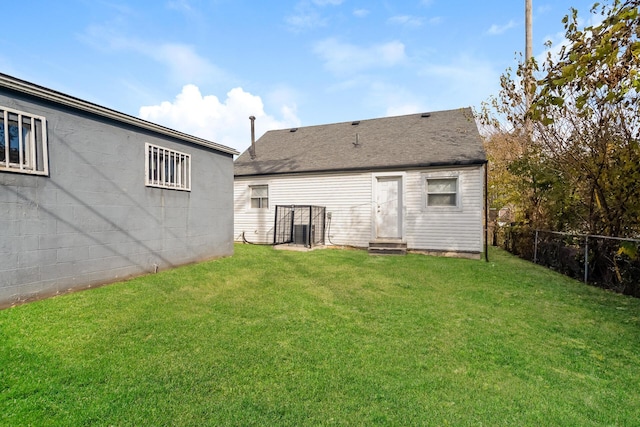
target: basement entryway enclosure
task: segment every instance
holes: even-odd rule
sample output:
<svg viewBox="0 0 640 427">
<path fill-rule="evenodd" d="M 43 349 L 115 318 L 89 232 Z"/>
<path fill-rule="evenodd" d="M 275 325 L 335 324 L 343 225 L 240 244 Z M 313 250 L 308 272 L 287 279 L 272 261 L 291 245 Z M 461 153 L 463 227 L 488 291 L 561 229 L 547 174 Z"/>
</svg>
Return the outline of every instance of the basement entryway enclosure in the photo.
<svg viewBox="0 0 640 427">
<path fill-rule="evenodd" d="M 325 244 L 325 229 L 326 223 L 325 216 L 326 208 L 321 206 L 299 205 L 277 205 L 275 211 L 274 238 L 274 245 L 283 244 L 292 244 L 310 247 Z"/>
</svg>

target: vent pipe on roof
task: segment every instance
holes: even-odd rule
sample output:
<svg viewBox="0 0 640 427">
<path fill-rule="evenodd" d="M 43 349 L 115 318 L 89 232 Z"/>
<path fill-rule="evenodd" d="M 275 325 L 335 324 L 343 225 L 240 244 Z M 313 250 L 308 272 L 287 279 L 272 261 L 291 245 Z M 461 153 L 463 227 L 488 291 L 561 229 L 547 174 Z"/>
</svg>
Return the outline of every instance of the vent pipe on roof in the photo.
<svg viewBox="0 0 640 427">
<path fill-rule="evenodd" d="M 255 146 L 255 116 L 250 116 L 249 118 L 251 122 L 251 146 L 249 150 L 250 152 L 250 156 L 252 160 L 255 159 L 256 155 Z"/>
</svg>

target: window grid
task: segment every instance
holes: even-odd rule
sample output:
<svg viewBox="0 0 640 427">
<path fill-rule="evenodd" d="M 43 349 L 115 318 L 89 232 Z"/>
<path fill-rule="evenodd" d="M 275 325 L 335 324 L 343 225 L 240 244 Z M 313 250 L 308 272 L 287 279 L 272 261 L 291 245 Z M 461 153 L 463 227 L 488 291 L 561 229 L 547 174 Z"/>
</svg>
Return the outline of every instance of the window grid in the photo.
<svg viewBox="0 0 640 427">
<path fill-rule="evenodd" d="M 268 185 L 258 185 L 254 186 L 250 186 L 251 209 L 268 209 L 269 205 Z"/>
<path fill-rule="evenodd" d="M 457 192 L 458 181 L 457 177 L 449 178 L 426 178 L 427 206 L 433 206 L 456 207 L 458 203 L 457 198 L 458 190 Z"/>
<path fill-rule="evenodd" d="M 191 177 L 191 168 L 190 155 L 148 143 L 146 143 L 145 180 L 147 186 L 180 190 L 190 191 Z"/>
<path fill-rule="evenodd" d="M 46 124 L 46 118 L 3 107 L 0 107 L 0 170 L 7 171 L 43 175 L 48 175 L 48 154 Z"/>
</svg>

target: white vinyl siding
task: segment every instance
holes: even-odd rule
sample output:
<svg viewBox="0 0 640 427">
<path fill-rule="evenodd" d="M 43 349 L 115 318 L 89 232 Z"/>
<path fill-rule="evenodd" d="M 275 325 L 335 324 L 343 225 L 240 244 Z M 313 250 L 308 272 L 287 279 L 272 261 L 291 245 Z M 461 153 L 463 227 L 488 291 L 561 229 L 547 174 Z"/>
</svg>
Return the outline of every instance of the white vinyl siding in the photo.
<svg viewBox="0 0 640 427">
<path fill-rule="evenodd" d="M 478 253 L 482 252 L 483 174 L 482 166 L 471 166 L 458 169 L 438 169 L 374 173 L 317 174 L 291 176 L 276 176 L 257 178 L 235 178 L 234 210 L 235 214 L 234 239 L 242 242 L 243 232 L 247 241 L 258 243 L 272 243 L 275 206 L 292 204 L 326 206 L 326 212 L 331 214 L 330 226 L 327 230 L 326 245 L 367 247 L 372 238 L 374 208 L 373 182 L 375 176 L 386 175 L 403 176 L 404 199 L 403 218 L 403 237 L 409 249 L 432 251 L 471 252 Z M 441 206 L 425 210 L 425 190 L 426 176 L 446 179 L 455 178 L 457 182 L 457 206 Z M 248 202 L 251 185 L 269 185 L 269 209 L 251 209 Z"/>
<path fill-rule="evenodd" d="M 371 230 L 371 173 L 355 173 L 351 174 L 340 174 L 285 176 L 257 178 L 235 178 L 234 210 L 235 216 L 234 237 L 236 241 L 242 241 L 243 232 L 247 241 L 258 243 L 271 243 L 273 239 L 275 205 L 313 205 L 326 207 L 326 212 L 331 214 L 331 225 L 327 228 L 326 245 L 347 245 L 363 247 L 368 246 Z M 269 185 L 269 209 L 251 209 L 247 202 L 250 186 Z"/>
<path fill-rule="evenodd" d="M 191 155 L 148 143 L 145 143 L 145 185 L 154 187 L 191 191 Z"/>
<path fill-rule="evenodd" d="M 448 169 L 410 172 L 407 177 L 407 204 L 406 225 L 407 246 L 412 249 L 433 251 L 472 252 L 480 253 L 482 249 L 483 237 L 482 228 L 484 199 L 483 194 L 483 166 L 471 166 L 454 170 Z M 427 177 L 437 179 L 450 179 L 454 177 L 457 181 L 457 206 L 426 206 L 426 197 L 427 193 L 425 186 Z"/>
<path fill-rule="evenodd" d="M 0 171 L 15 172 L 42 175 L 48 175 L 48 154 L 46 118 L 0 106 Z"/>
</svg>

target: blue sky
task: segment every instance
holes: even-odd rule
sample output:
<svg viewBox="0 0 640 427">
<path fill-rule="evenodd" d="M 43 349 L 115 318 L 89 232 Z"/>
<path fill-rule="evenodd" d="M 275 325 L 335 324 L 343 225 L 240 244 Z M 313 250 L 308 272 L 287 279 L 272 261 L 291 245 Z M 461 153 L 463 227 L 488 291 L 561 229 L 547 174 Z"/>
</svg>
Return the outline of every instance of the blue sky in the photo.
<svg viewBox="0 0 640 427">
<path fill-rule="evenodd" d="M 0 39 L 0 72 L 244 151 L 250 143 L 250 115 L 256 116 L 257 137 L 267 130 L 321 124 L 470 106 L 476 109 L 499 89 L 499 77 L 507 68 L 516 66 L 516 54 L 524 51 L 524 0 L 469 1 L 447 0 L 302 0 L 254 1 L 232 0 L 60 0 L 38 0 L 3 4 L 3 30 Z M 559 46 L 563 39 L 562 17 L 574 6 L 588 23 L 591 0 L 533 0 L 534 20 L 534 55 L 543 58 L 546 39 Z"/>
</svg>

